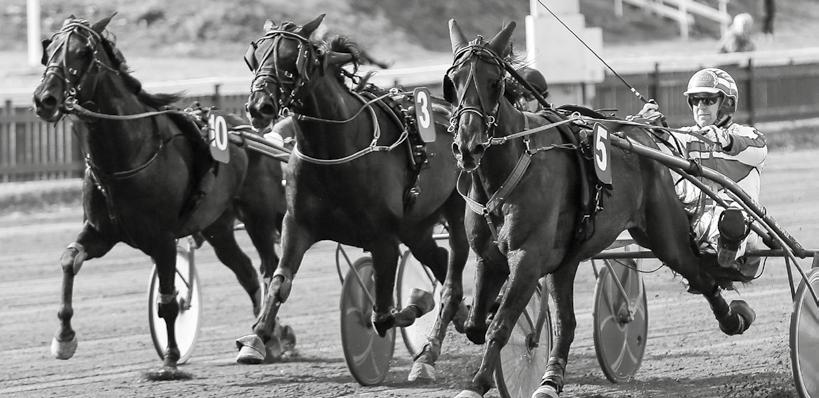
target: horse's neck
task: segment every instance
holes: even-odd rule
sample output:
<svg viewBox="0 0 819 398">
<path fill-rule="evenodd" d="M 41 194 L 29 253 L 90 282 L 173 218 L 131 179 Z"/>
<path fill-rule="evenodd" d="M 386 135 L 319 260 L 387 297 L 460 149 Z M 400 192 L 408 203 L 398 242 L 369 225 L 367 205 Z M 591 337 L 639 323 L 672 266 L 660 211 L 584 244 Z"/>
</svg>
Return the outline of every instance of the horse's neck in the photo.
<svg viewBox="0 0 819 398">
<path fill-rule="evenodd" d="M 301 121 L 297 140 L 300 151 L 311 156 L 322 158 L 339 158 L 360 150 L 369 145 L 373 138 L 374 128 L 371 109 L 364 109 L 351 121 L 344 123 L 332 123 L 317 121 Z M 332 76 L 324 76 L 314 83 L 304 97 L 298 113 L 311 117 L 330 120 L 347 120 L 360 111 L 365 104 L 356 96 L 352 93 Z M 385 141 L 383 139 L 378 142 L 383 145 Z"/>
<path fill-rule="evenodd" d="M 80 118 L 85 128 L 83 140 L 87 152 L 95 166 L 105 171 L 112 172 L 131 169 L 145 162 L 148 157 L 152 156 L 158 144 L 158 136 L 156 132 L 157 121 L 152 117 L 120 121 L 88 116 Z M 141 102 L 134 93 L 130 91 L 118 77 L 107 74 L 100 77 L 90 105 L 95 112 L 108 115 L 130 115 L 150 111 L 149 107 Z"/>
<path fill-rule="evenodd" d="M 522 139 L 518 138 L 499 145 L 491 145 L 484 155 L 479 171 L 479 176 L 487 192 L 493 192 L 499 189 L 513 171 L 518 162 L 525 153 L 526 147 Z M 495 126 L 493 135 L 497 138 L 510 135 L 524 130 L 523 113 L 516 109 L 507 101 L 502 100 L 496 118 L 497 125 Z"/>
</svg>

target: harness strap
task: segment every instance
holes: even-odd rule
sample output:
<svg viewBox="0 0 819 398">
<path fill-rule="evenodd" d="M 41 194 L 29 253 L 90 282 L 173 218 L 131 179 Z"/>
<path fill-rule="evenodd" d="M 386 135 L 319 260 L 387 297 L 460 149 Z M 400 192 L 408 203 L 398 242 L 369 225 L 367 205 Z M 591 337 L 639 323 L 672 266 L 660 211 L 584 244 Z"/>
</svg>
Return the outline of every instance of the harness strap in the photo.
<svg viewBox="0 0 819 398">
<path fill-rule="evenodd" d="M 405 128 L 395 142 L 389 146 L 377 145 L 377 142 L 380 137 L 380 128 L 375 110 L 368 104 L 366 107 L 369 111 L 374 127 L 374 137 L 369 146 L 350 155 L 341 158 L 331 159 L 321 159 L 309 156 L 300 151 L 297 142 L 293 149 L 292 154 L 299 158 L 310 163 L 325 165 L 333 165 L 346 163 L 373 152 L 386 152 L 391 151 L 408 139 L 408 132 Z M 354 93 L 358 99 L 365 103 L 369 103 L 361 95 Z"/>
</svg>

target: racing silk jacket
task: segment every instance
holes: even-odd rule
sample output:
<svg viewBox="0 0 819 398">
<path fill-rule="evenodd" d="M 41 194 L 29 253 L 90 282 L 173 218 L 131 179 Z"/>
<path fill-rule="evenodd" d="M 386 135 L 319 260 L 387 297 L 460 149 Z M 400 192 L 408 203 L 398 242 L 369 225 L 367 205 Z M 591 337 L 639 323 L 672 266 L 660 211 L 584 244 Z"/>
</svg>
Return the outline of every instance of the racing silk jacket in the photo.
<svg viewBox="0 0 819 398">
<path fill-rule="evenodd" d="M 760 185 L 760 171 L 763 167 L 768 152 L 764 135 L 754 128 L 736 123 L 730 123 L 725 129 L 730 138 L 730 144 L 723 149 L 717 144 L 708 144 L 691 135 L 672 132 L 678 143 L 683 146 L 683 155 L 694 160 L 701 165 L 712 169 L 724 175 L 737 183 L 755 201 L 759 201 Z M 722 198 L 728 199 L 721 186 L 709 181 L 704 181 L 718 192 Z M 701 128 L 695 125 L 680 130 L 697 131 Z"/>
</svg>

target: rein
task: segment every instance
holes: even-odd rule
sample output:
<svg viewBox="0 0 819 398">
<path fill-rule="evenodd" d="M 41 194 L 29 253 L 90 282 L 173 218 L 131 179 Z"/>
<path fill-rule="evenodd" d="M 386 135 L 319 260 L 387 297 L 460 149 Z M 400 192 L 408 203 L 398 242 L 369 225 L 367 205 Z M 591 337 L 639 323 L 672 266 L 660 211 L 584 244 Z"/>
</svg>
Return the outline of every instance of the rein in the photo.
<svg viewBox="0 0 819 398">
<path fill-rule="evenodd" d="M 298 149 L 298 141 L 293 148 L 293 154 L 300 159 L 304 160 L 311 163 L 325 165 L 334 165 L 346 163 L 366 155 L 373 152 L 387 152 L 392 150 L 408 139 L 408 130 L 404 129 L 396 141 L 392 144 L 388 146 L 379 146 L 377 143 L 380 137 L 380 128 L 375 111 L 363 97 L 356 93 L 352 93 L 366 105 L 354 116 L 347 121 L 351 120 L 360 114 L 364 108 L 368 108 L 374 128 L 373 138 L 369 146 L 350 155 L 341 158 L 331 159 L 321 159 L 309 156 L 305 154 Z"/>
</svg>

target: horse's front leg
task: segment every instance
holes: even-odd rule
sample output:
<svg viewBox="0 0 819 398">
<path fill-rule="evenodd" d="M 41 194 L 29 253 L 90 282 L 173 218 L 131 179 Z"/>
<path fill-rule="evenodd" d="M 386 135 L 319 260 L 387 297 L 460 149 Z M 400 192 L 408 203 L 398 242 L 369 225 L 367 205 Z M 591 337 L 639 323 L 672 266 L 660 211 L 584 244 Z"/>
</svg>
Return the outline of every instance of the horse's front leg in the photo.
<svg viewBox="0 0 819 398">
<path fill-rule="evenodd" d="M 563 390 L 565 373 L 569 351 L 575 335 L 576 319 L 573 304 L 573 288 L 578 262 L 562 263 L 556 271 L 548 276 L 548 288 L 555 303 L 556 325 L 556 334 L 555 343 L 552 348 L 546 370 L 541 380 L 541 384 L 533 394 L 532 398 L 540 398 L 555 397 Z M 545 292 L 543 292 L 542 300 L 545 300 Z"/>
<path fill-rule="evenodd" d="M 301 225 L 288 213 L 284 217 L 282 235 L 282 256 L 278 267 L 269 283 L 263 301 L 261 310 L 253 326 L 253 334 L 242 337 L 236 340 L 236 347 L 240 350 L 235 361 L 246 364 L 257 364 L 276 357 L 281 344 L 280 337 L 290 340 L 295 341 L 292 331 L 282 327 L 278 323 L 277 315 L 280 307 L 288 298 L 292 287 L 292 283 L 306 252 L 315 241 L 308 229 Z"/>
<path fill-rule="evenodd" d="M 539 259 L 532 255 L 528 255 L 522 250 L 510 251 L 509 264 L 511 271 L 508 287 L 486 335 L 487 342 L 484 349 L 483 359 L 479 368 L 469 385 L 467 389 L 458 394 L 455 398 L 471 398 L 483 396 L 492 386 L 495 367 L 499 361 L 500 350 L 506 345 L 517 320 L 528 303 L 533 293 L 535 292 L 540 274 Z"/>
<path fill-rule="evenodd" d="M 399 253 L 397 240 L 387 238 L 373 244 L 371 250 L 374 268 L 375 300 L 372 316 L 372 322 L 376 331 L 381 337 L 385 336 L 388 330 L 396 326 L 407 326 L 413 322 L 416 317 L 420 316 L 414 306 L 409 306 L 404 313 L 396 312 L 394 304 L 394 291 L 395 277 Z"/>
<path fill-rule="evenodd" d="M 103 256 L 112 248 L 116 241 L 105 237 L 86 221 L 75 242 L 69 244 L 62 254 L 60 260 L 60 265 L 63 272 L 61 305 L 58 314 L 60 325 L 52 341 L 51 352 L 58 359 L 68 359 L 72 357 L 77 347 L 76 333 L 71 326 L 71 319 L 73 315 L 72 301 L 74 277 L 80 270 L 84 261 Z"/>
</svg>

